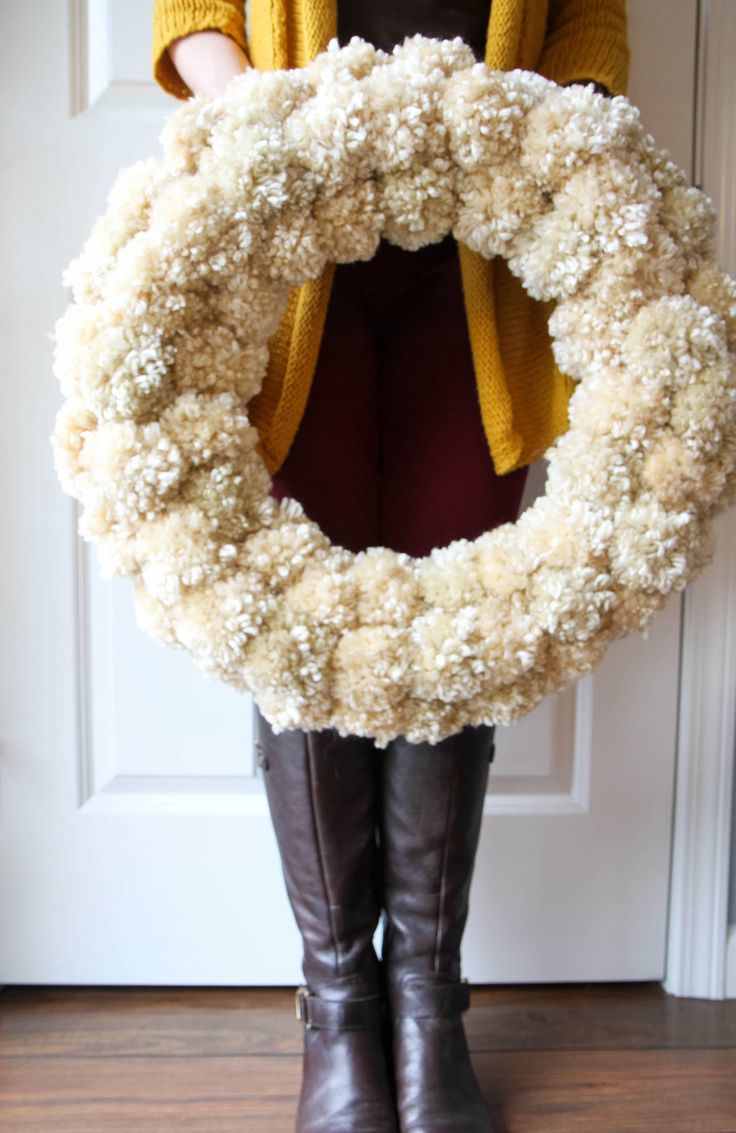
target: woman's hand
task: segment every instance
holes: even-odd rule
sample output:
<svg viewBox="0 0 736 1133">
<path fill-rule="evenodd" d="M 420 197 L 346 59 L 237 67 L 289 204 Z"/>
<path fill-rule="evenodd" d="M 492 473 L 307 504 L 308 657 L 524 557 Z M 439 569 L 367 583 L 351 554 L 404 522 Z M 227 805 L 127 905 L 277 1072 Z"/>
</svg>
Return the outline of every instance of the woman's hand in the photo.
<svg viewBox="0 0 736 1133">
<path fill-rule="evenodd" d="M 230 80 L 250 66 L 248 57 L 236 41 L 218 30 L 210 29 L 195 32 L 172 41 L 167 48 L 173 64 L 181 78 L 195 95 L 202 94 L 208 97 L 215 97 L 223 93 Z"/>
</svg>

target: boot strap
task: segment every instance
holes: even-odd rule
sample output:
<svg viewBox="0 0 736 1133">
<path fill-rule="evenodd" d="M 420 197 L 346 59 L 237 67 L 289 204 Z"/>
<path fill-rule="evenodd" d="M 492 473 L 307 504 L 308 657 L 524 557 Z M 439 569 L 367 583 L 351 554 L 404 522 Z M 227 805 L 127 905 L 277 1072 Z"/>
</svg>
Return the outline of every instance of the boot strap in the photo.
<svg viewBox="0 0 736 1133">
<path fill-rule="evenodd" d="M 329 1000 L 318 996 L 311 992 L 308 987 L 302 986 L 296 990 L 296 1018 L 309 1029 L 354 1030 L 380 1026 L 382 1019 L 382 1001 L 380 995 L 342 1000 Z"/>
<path fill-rule="evenodd" d="M 468 1009 L 470 1002 L 469 985 L 467 979 L 448 984 L 410 983 L 393 987 L 390 992 L 391 1010 L 394 1018 L 403 1017 L 421 1018 L 453 1016 Z"/>
</svg>

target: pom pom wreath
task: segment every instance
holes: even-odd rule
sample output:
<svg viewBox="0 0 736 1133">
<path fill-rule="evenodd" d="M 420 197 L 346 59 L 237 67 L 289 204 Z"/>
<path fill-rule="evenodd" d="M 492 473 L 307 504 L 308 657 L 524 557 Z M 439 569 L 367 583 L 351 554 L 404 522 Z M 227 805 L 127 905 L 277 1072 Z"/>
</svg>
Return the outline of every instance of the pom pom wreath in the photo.
<svg viewBox="0 0 736 1133">
<path fill-rule="evenodd" d="M 336 41 L 302 70 L 242 73 L 218 99 L 192 98 L 170 115 L 161 134 L 163 155 L 122 171 L 79 257 L 65 271 L 74 299 L 55 326 L 54 369 L 65 397 L 50 438 L 62 487 L 83 504 L 79 534 L 97 543 L 102 576 L 132 575 L 138 624 L 170 647 L 187 648 L 201 671 L 253 695 L 274 728 L 326 729 L 372 737 L 380 748 L 398 735 L 434 743 L 470 723 L 511 723 L 598 663 L 611 639 L 646 627 L 660 608 L 713 558 L 712 516 L 736 501 L 736 284 L 713 263 L 711 204 L 643 130 L 637 109 L 621 96 L 608 100 L 589 87 L 563 88 L 529 71 L 491 72 L 464 43 L 413 36 L 387 54 L 355 38 L 341 49 Z M 547 490 L 515 522 L 416 559 L 377 546 L 356 555 L 332 544 L 295 500 L 274 501 L 247 407 L 262 385 L 269 349 L 291 288 L 320 275 L 326 263 L 371 259 L 382 237 L 408 250 L 441 240 L 449 232 L 485 257 L 502 256 L 532 296 L 555 303 L 550 325 L 556 361 L 575 383 L 569 406 L 570 428 L 548 448 Z"/>
</svg>

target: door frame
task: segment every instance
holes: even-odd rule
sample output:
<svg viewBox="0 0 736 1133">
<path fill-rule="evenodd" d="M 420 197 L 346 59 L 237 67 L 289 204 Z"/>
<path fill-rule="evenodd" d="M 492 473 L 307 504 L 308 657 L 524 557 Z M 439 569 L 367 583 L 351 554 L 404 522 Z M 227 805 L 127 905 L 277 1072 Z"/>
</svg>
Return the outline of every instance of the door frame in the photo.
<svg viewBox="0 0 736 1133">
<path fill-rule="evenodd" d="M 732 802 L 736 740 L 736 539 L 736 506 L 715 517 L 716 548 L 712 564 L 683 592 L 680 687 L 666 972 L 662 987 L 672 995 L 712 999 L 736 998 L 736 925 L 728 925 L 729 887 L 732 833 L 736 819 Z M 733 275 L 736 271 L 736 78 L 731 62 L 736 54 L 736 5 L 730 0 L 699 0 L 692 178 L 712 199 L 717 209 L 716 248 L 720 264 Z"/>
</svg>

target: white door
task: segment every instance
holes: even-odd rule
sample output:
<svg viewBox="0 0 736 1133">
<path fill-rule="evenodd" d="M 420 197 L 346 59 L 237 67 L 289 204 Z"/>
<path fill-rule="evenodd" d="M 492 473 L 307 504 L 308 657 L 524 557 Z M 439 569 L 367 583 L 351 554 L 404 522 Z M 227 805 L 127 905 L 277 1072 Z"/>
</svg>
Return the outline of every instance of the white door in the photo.
<svg viewBox="0 0 736 1133">
<path fill-rule="evenodd" d="M 4 356 L 0 456 L 4 543 L 0 564 L 0 614 L 3 628 L 0 699 L 0 980 L 9 983 L 267 984 L 297 982 L 300 956 L 253 753 L 251 703 L 228 688 L 203 679 L 184 652 L 166 650 L 136 627 L 130 580 L 99 581 L 93 549 L 76 536 L 76 504 L 59 488 L 48 438 L 62 397 L 51 369 L 50 330 L 69 299 L 60 284 L 62 269 L 80 249 L 120 167 L 156 152 L 163 118 L 178 105 L 150 80 L 150 0 L 74 0 L 67 6 L 47 0 L 39 4 L 7 6 L 3 19 L 2 97 L 6 115 L 0 173 L 4 214 L 2 340 Z M 674 774 L 680 599 L 672 598 L 648 635 L 616 642 L 595 674 L 544 703 L 512 729 L 499 728 L 464 954 L 466 974 L 476 982 L 663 978 Z M 666 20 L 656 0 L 630 0 L 634 70 L 630 89 L 655 137 L 689 169 L 695 56 L 696 0 L 668 0 Z M 543 487 L 544 463 L 530 476 L 528 500 Z"/>
</svg>

